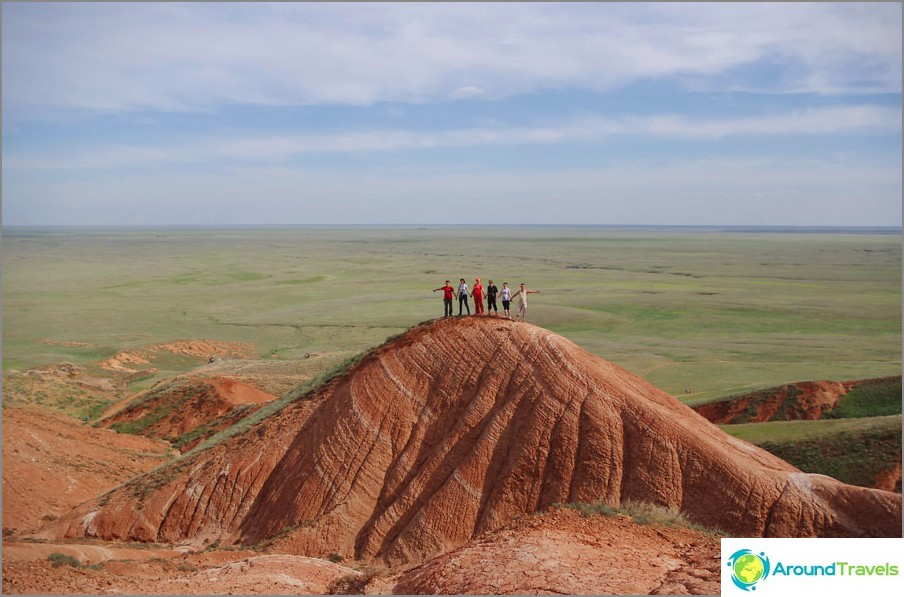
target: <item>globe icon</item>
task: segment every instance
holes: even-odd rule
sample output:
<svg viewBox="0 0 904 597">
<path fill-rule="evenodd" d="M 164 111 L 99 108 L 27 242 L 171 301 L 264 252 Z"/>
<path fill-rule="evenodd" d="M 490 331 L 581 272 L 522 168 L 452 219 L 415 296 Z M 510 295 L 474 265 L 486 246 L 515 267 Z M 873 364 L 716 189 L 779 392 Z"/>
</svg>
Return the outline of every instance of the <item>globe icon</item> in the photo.
<svg viewBox="0 0 904 597">
<path fill-rule="evenodd" d="M 769 575 L 770 567 L 769 559 L 762 553 L 758 555 L 747 549 L 743 549 L 734 553 L 728 560 L 728 564 L 732 572 L 732 579 L 735 585 L 745 591 L 751 591 L 755 590 L 754 584 L 764 579 Z"/>
<path fill-rule="evenodd" d="M 752 585 L 762 578 L 765 570 L 762 560 L 753 553 L 740 556 L 735 562 L 733 568 L 735 576 L 745 584 Z"/>
</svg>

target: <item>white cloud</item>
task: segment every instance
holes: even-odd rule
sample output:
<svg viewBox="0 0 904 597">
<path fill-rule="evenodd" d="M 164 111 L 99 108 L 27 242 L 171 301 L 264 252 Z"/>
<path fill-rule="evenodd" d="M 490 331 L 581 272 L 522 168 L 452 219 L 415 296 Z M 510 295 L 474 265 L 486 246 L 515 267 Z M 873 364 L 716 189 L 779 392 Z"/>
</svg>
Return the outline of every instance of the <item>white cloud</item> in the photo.
<svg viewBox="0 0 904 597">
<path fill-rule="evenodd" d="M 452 99 L 466 99 L 483 95 L 487 92 L 483 88 L 472 86 L 464 86 L 456 89 L 449 93 L 448 97 Z"/>
<path fill-rule="evenodd" d="M 427 102 L 485 89 L 484 97 L 493 98 L 548 89 L 575 88 L 602 90 L 641 79 L 678 76 L 715 89 L 748 88 L 778 92 L 852 93 L 901 90 L 901 7 L 898 3 L 834 4 L 827 3 L 703 4 L 503 4 L 490 3 L 444 4 L 231 4 L 221 3 L 129 4 L 8 3 L 3 8 L 3 58 L 4 118 L 40 109 L 63 108 L 109 111 L 138 110 L 203 110 L 227 103 L 286 104 L 333 103 L 367 105 L 380 101 Z M 737 70 L 770 61 L 775 71 L 765 83 Z"/>
<path fill-rule="evenodd" d="M 346 133 L 291 135 L 208 136 L 191 138 L 182 143 L 162 146 L 113 145 L 94 149 L 80 148 L 76 154 L 29 154 L 11 151 L 4 152 L 5 171 L 25 170 L 110 169 L 160 164 L 249 163 L 277 162 L 308 154 L 370 152 L 416 149 L 460 148 L 486 146 L 543 145 L 574 142 L 595 142 L 621 136 L 694 140 L 715 140 L 731 136 L 772 137 L 808 135 L 893 133 L 902 130 L 901 110 L 866 105 L 802 110 L 756 117 L 717 119 L 696 119 L 675 115 L 660 115 L 608 119 L 596 116 L 587 116 L 544 126 L 507 126 L 426 131 L 404 130 L 374 130 Z"/>
</svg>

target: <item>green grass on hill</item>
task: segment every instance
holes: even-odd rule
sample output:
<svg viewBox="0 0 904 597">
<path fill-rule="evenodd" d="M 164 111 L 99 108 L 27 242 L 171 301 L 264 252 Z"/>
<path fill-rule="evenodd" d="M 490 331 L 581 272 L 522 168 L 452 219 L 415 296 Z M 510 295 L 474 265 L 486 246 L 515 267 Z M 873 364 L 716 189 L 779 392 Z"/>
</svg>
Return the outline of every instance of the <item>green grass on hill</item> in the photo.
<svg viewBox="0 0 904 597">
<path fill-rule="evenodd" d="M 811 421 L 781 421 L 719 426 L 726 433 L 757 445 L 783 459 L 805 472 L 824 474 L 853 485 L 870 486 L 875 482 L 877 476 L 901 462 L 902 452 L 902 418 L 900 414 L 891 416 Z"/>
<path fill-rule="evenodd" d="M 841 398 L 836 408 L 823 414 L 822 418 L 828 419 L 868 417 L 901 414 L 902 410 L 902 377 L 890 377 L 870 380 L 866 380 L 853 388 Z"/>
</svg>

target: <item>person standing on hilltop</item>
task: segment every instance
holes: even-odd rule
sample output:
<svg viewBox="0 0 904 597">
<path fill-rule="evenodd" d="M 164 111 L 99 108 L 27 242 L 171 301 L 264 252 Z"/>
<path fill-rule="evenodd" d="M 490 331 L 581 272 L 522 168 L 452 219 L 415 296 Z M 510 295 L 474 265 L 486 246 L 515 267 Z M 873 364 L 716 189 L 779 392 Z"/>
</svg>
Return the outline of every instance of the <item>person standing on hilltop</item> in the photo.
<svg viewBox="0 0 904 597">
<path fill-rule="evenodd" d="M 488 285 L 486 289 L 487 293 L 487 314 L 489 315 L 492 309 L 498 317 L 498 309 L 496 303 L 496 297 L 498 293 L 498 289 L 491 278 Z"/>
<path fill-rule="evenodd" d="M 433 290 L 433 292 L 441 290 L 444 292 L 444 296 L 443 300 L 444 304 L 444 317 L 448 317 L 453 315 L 452 311 L 453 305 L 454 288 L 450 284 L 450 280 L 445 280 L 445 286 Z"/>
<path fill-rule="evenodd" d="M 519 307 L 516 319 L 519 314 L 521 317 L 521 321 L 524 323 L 527 311 L 527 295 L 541 292 L 538 290 L 527 290 L 525 284 L 521 282 L 520 288 L 513 296 L 512 298 L 519 297 Z"/>
<path fill-rule="evenodd" d="M 483 294 L 484 288 L 479 277 L 475 281 L 471 294 L 474 300 L 475 308 L 475 315 L 484 315 Z"/>
<path fill-rule="evenodd" d="M 511 289 L 508 287 L 507 282 L 503 282 L 503 287 L 500 293 L 500 297 L 502 302 L 503 308 L 503 313 L 505 318 L 511 319 L 510 307 L 511 295 Z"/>
<path fill-rule="evenodd" d="M 470 308 L 468 302 L 468 287 L 465 282 L 464 278 L 460 278 L 460 285 L 458 290 L 459 308 L 459 316 L 463 315 L 462 314 L 462 304 L 467 310 L 468 315 L 470 315 Z"/>
</svg>

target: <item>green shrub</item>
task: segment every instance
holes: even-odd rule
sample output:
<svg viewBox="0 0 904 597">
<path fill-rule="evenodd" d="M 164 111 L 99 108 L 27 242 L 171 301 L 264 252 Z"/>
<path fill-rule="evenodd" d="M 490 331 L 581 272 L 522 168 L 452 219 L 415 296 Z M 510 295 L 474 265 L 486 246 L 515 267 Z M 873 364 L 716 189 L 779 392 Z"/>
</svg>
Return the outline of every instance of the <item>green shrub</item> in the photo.
<svg viewBox="0 0 904 597">
<path fill-rule="evenodd" d="M 53 552 L 46 557 L 52 564 L 53 568 L 58 568 L 64 565 L 68 565 L 77 568 L 82 568 L 81 562 L 77 559 L 75 557 L 57 552 Z"/>
</svg>

